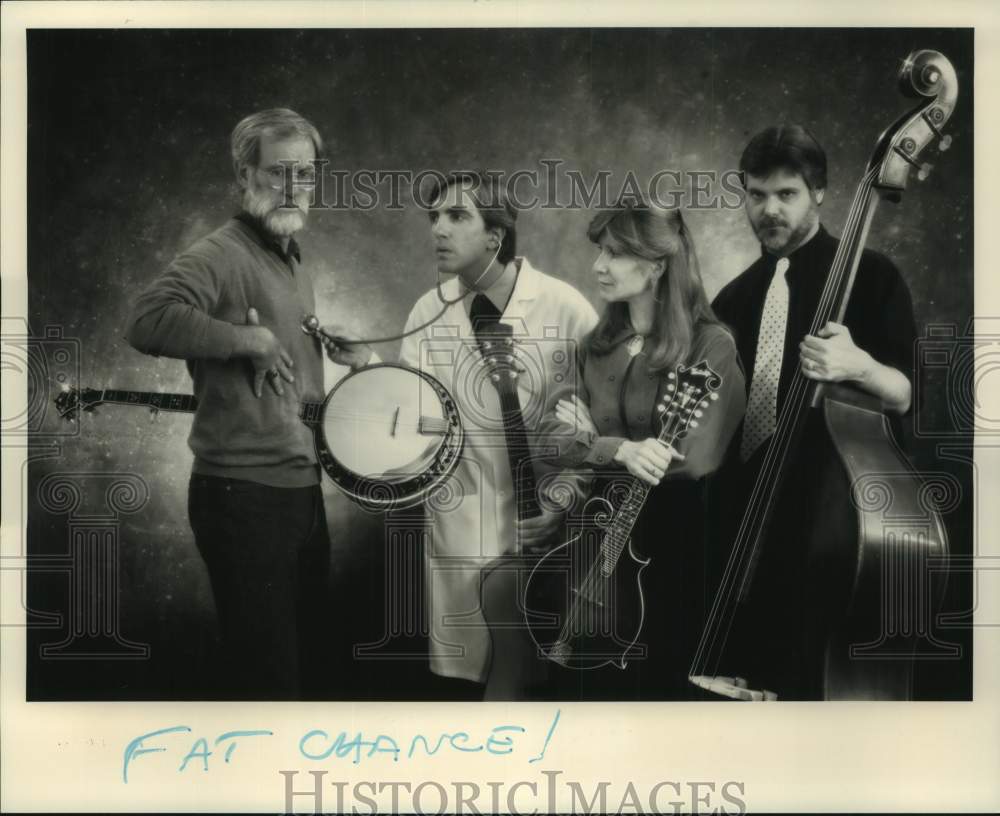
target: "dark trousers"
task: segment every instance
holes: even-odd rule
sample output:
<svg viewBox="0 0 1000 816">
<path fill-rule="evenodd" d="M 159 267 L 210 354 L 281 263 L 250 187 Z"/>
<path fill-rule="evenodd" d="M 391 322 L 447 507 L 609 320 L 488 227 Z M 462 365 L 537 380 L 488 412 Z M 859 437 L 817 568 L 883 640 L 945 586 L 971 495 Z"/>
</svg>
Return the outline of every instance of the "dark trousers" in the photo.
<svg viewBox="0 0 1000 816">
<path fill-rule="evenodd" d="M 223 697 L 235 699 L 300 699 L 322 693 L 324 675 L 323 631 L 331 622 L 322 618 L 328 591 L 330 543 L 320 486 L 301 488 L 279 488 L 242 480 L 192 474 L 189 486 L 189 516 L 197 546 L 207 566 L 216 607 L 221 644 L 219 690 Z"/>
</svg>

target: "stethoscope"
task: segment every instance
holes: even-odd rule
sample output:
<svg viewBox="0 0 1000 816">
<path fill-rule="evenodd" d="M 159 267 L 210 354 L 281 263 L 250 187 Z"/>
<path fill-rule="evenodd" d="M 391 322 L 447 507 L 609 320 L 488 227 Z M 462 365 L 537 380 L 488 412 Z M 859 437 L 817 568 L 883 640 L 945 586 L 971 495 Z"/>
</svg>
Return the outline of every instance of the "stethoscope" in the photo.
<svg viewBox="0 0 1000 816">
<path fill-rule="evenodd" d="M 319 325 L 319 320 L 314 315 L 308 316 L 303 321 L 302 330 L 307 333 L 314 333 L 319 332 L 335 345 L 365 345 L 378 344 L 397 341 L 422 331 L 440 319 L 450 307 L 462 301 L 475 291 L 477 286 L 486 275 L 498 257 L 503 244 L 500 240 L 492 257 L 482 271 L 464 293 L 457 297 L 448 299 L 443 292 L 441 279 L 442 273 L 438 269 L 435 287 L 438 298 L 442 305 L 440 309 L 432 318 L 405 332 L 388 336 L 353 340 L 332 336 L 323 332 Z"/>
<path fill-rule="evenodd" d="M 406 332 L 387 336 L 354 340 L 333 336 L 323 332 L 315 315 L 305 315 L 302 322 L 302 331 L 308 334 L 318 334 L 336 346 L 365 345 L 379 344 L 400 340 L 422 331 L 440 319 L 450 307 L 462 301 L 476 290 L 477 286 L 486 275 L 497 259 L 503 243 L 502 238 L 497 244 L 494 254 L 483 270 L 467 290 L 458 297 L 451 299 L 446 298 L 442 289 L 441 273 L 438 269 L 435 287 L 438 298 L 442 305 L 440 310 L 430 319 Z M 282 206 L 297 206 L 289 193 L 287 185 L 271 183 L 268 185 L 272 190 L 285 190 L 285 200 Z M 293 186 L 309 186 L 308 182 L 293 182 Z"/>
</svg>

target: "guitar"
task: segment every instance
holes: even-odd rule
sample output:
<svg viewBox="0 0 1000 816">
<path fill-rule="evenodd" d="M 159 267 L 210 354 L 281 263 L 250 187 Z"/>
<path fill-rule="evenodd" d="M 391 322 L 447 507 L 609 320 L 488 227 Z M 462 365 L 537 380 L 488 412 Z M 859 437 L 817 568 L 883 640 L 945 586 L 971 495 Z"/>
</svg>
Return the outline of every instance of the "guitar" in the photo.
<svg viewBox="0 0 1000 816">
<path fill-rule="evenodd" d="M 537 560 L 536 556 L 522 553 L 518 542 L 517 552 L 496 558 L 482 570 L 480 588 L 481 610 L 489 628 L 491 639 L 491 661 L 484 694 L 486 700 L 524 699 L 531 687 L 545 681 L 544 669 L 535 658 L 534 647 L 525 629 L 522 601 L 528 575 Z M 517 366 L 517 349 L 510 325 L 497 322 L 477 332 L 478 347 L 487 378 L 499 397 L 506 450 L 513 484 L 516 519 L 522 521 L 538 517 L 542 511 L 537 494 L 537 485 L 516 382 L 522 370 Z"/>
<path fill-rule="evenodd" d="M 584 513 L 606 523 L 585 526 L 578 534 L 540 559 L 530 575 L 525 595 L 526 623 L 539 654 L 565 667 L 575 669 L 592 669 L 611 664 L 622 670 L 635 655 L 643 623 L 644 607 L 641 572 L 651 562 L 636 555 L 629 536 L 653 487 L 637 477 L 629 476 L 618 495 L 624 496 L 616 507 L 609 498 L 590 498 Z M 668 374 L 664 394 L 657 407 L 661 425 L 658 439 L 671 447 L 699 426 L 699 420 L 719 396 L 722 379 L 704 360 L 689 367 L 681 366 Z"/>
</svg>

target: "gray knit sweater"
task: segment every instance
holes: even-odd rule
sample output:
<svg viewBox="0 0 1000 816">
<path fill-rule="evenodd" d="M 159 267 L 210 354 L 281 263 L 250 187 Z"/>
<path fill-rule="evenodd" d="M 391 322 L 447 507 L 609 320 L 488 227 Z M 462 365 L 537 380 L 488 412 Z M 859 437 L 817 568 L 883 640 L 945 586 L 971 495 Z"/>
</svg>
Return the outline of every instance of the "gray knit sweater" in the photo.
<svg viewBox="0 0 1000 816">
<path fill-rule="evenodd" d="M 300 487 L 318 483 L 319 477 L 311 430 L 298 418 L 300 401 L 320 401 L 323 397 L 323 360 L 319 343 L 299 330 L 303 315 L 315 313 L 312 278 L 297 263 L 294 241 L 286 255 L 249 221 L 236 217 L 180 254 L 136 300 L 127 332 L 127 341 L 140 352 L 187 360 L 198 405 L 188 442 L 195 456 L 194 472 L 243 479 L 279 487 Z M 266 382 L 261 399 L 252 392 L 253 369 L 249 359 L 232 357 L 238 325 L 246 324 L 249 307 L 257 309 L 261 324 L 271 329 L 294 361 L 294 384 L 284 383 L 285 395 L 279 398 Z"/>
</svg>

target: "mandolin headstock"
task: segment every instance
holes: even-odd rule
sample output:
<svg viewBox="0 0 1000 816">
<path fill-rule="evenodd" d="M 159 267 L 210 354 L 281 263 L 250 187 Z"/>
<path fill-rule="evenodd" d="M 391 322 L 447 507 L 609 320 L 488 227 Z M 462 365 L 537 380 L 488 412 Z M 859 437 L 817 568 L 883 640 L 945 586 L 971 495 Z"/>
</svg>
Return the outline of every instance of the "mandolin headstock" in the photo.
<svg viewBox="0 0 1000 816">
<path fill-rule="evenodd" d="M 898 200 L 912 169 L 916 170 L 918 179 L 922 181 L 928 177 L 932 164 L 917 160 L 932 141 L 938 140 L 938 149 L 943 152 L 951 146 L 951 136 L 944 134 L 944 128 L 954 109 L 958 93 L 958 83 L 955 70 L 950 61 L 939 52 L 925 49 L 912 52 L 903 62 L 899 74 L 900 89 L 904 95 L 925 100 L 918 107 L 901 117 L 881 134 L 867 171 L 877 173 L 874 184 L 887 199 Z"/>
<path fill-rule="evenodd" d="M 657 407 L 661 423 L 661 438 L 672 440 L 684 437 L 689 431 L 698 427 L 705 411 L 719 398 L 718 390 L 722 383 L 722 378 L 711 368 L 705 359 L 698 363 L 687 367 L 679 365 L 675 371 L 668 374 L 663 398 Z"/>
</svg>

